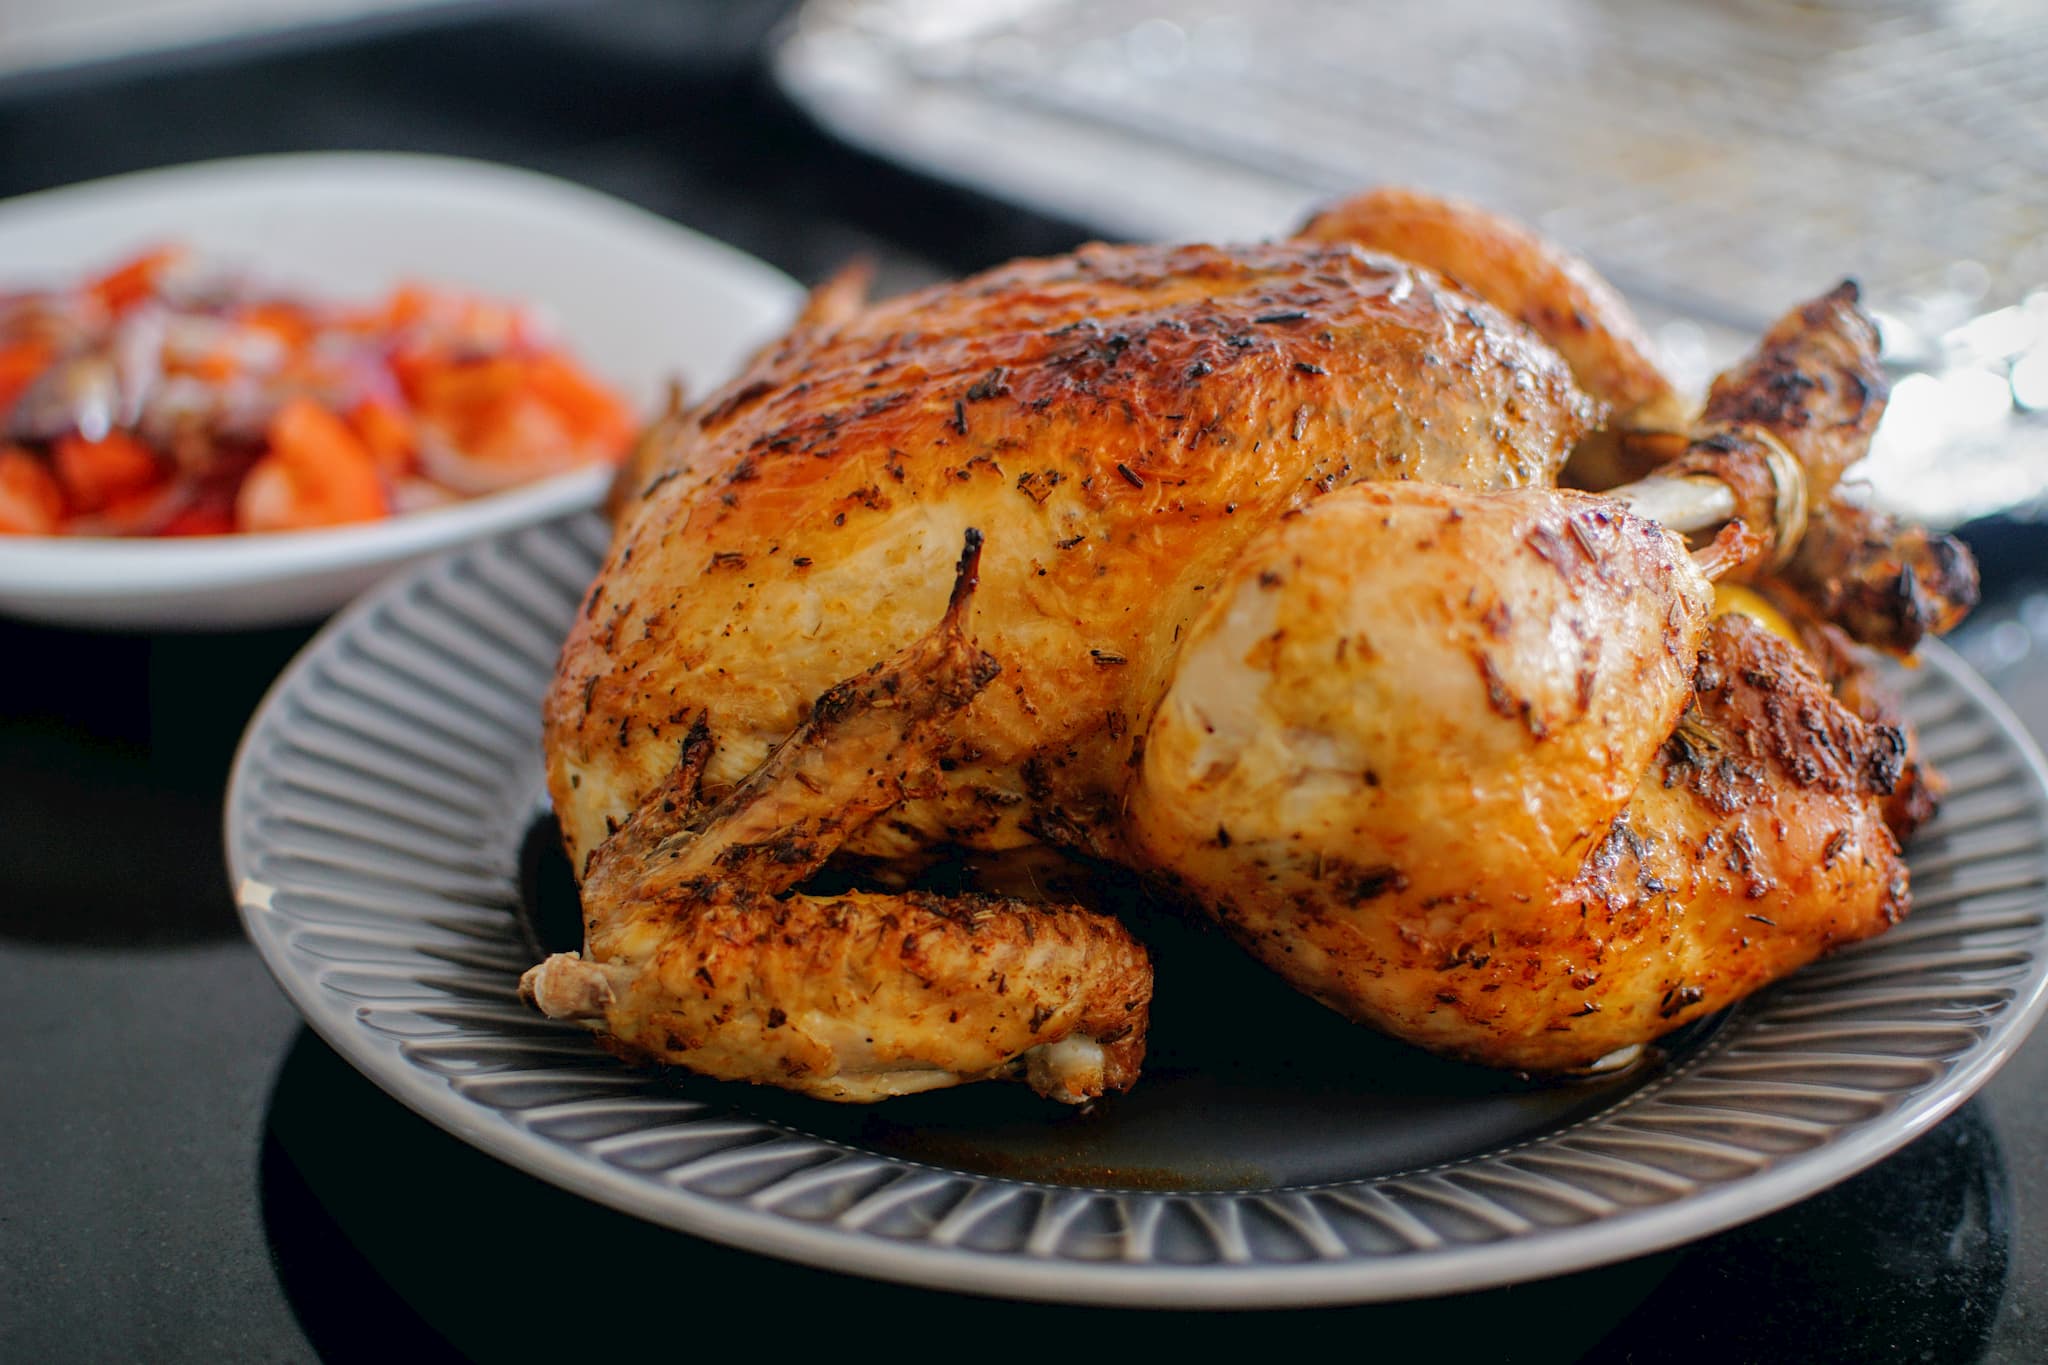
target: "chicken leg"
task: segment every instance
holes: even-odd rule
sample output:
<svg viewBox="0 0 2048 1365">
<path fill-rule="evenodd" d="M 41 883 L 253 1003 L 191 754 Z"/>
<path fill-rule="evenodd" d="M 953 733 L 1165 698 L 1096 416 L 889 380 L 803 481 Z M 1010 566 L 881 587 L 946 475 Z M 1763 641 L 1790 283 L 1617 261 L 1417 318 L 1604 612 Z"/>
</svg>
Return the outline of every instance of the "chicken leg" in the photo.
<svg viewBox="0 0 2048 1365">
<path fill-rule="evenodd" d="M 1877 932 L 1904 912 L 1907 878 L 1882 810 L 1906 755 L 1898 730 L 1868 724 L 1839 702 L 1802 651 L 1740 615 L 1714 616 L 1711 580 L 1790 548 L 1799 527 L 1786 502 L 1827 484 L 1857 452 L 1857 376 L 1871 349 L 1852 311 L 1833 295 L 1793 314 L 1718 391 L 1701 437 L 1670 473 L 1607 498 L 1561 489 L 1466 494 L 1419 485 L 1371 485 L 1337 492 L 1251 545 L 1191 634 L 1149 733 L 1131 817 L 1147 856 L 1272 968 L 1337 1010 L 1448 1054 L 1532 1071 L 1577 1068 L 1726 1004 L 1837 944 Z M 1677 535 L 1629 508 L 1686 502 L 1738 518 L 1697 563 Z"/>
<path fill-rule="evenodd" d="M 1383 188 L 1352 197 L 1313 217 L 1299 232 L 1308 240 L 1349 242 L 1390 253 L 1444 275 L 1522 322 L 1564 357 L 1579 385 L 1608 408 L 1607 421 L 1579 441 L 1563 474 L 1572 485 L 1601 491 L 1700 456 L 1700 443 L 1716 425 L 1742 427 L 1724 382 L 1708 398 L 1707 411 L 1696 420 L 1652 357 L 1650 343 L 1623 299 L 1583 260 L 1516 223 L 1463 201 L 1401 188 Z M 1794 536 L 1774 565 L 1751 565 L 1746 578 L 1773 566 L 1776 592 L 1794 596 L 1819 620 L 1839 622 L 1855 640 L 1900 656 L 1957 623 L 1978 598 L 1974 561 L 1960 542 L 1901 522 L 1833 492 L 1842 468 L 1816 468 L 1803 500 L 1781 509 L 1813 523 L 1813 534 Z M 1875 334 L 1855 313 L 1856 288 L 1846 283 L 1807 308 L 1837 314 L 1837 335 L 1868 353 L 1868 362 L 1841 372 L 1851 386 L 1827 416 L 1840 425 L 1839 448 L 1862 451 L 1882 409 L 1887 383 L 1876 361 Z M 1726 501 L 1705 501 L 1697 488 L 1683 501 L 1691 518 L 1715 525 L 1735 512 Z M 1794 346 L 1827 332 L 1788 318 Z M 1766 384 L 1745 389 L 1749 403 L 1777 401 Z M 1803 358 L 1786 353 L 1781 372 L 1804 373 Z M 1653 517 L 1675 510 L 1666 500 L 1642 508 Z M 1648 492 L 1667 499 L 1680 490 L 1664 484 Z"/>
</svg>

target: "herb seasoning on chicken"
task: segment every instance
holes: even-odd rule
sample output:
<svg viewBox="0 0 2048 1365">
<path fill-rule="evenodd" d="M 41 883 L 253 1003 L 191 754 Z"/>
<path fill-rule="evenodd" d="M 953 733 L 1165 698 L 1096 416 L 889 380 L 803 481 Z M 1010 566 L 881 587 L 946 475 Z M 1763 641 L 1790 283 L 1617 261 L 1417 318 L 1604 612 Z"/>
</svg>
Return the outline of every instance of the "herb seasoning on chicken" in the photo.
<svg viewBox="0 0 2048 1365">
<path fill-rule="evenodd" d="M 1790 314 L 1692 419 L 1649 360 L 1622 303 L 1585 266 L 1515 226 L 1455 202 L 1384 191 L 1333 210 L 1292 241 L 1238 248 L 1093 246 L 869 306 L 848 281 L 824 287 L 795 329 L 706 405 L 657 425 L 626 468 L 613 549 L 565 648 L 546 716 L 551 792 L 583 884 L 587 953 L 558 955 L 528 974 L 527 992 L 549 1014 L 587 1019 L 623 1053 L 850 1100 L 1010 1074 L 1068 1102 L 1129 1085 L 1140 1061 L 1151 978 L 1142 950 L 1115 921 L 1074 906 L 971 894 L 806 892 L 805 879 L 835 854 L 899 882 L 949 850 L 1054 850 L 1123 865 L 1220 920 L 1255 956 L 1331 1007 L 1440 1052 L 1524 1070 L 1572 1070 L 1654 1037 L 1897 919 L 1908 903 L 1898 841 L 1931 807 L 1933 785 L 1849 631 L 1896 649 L 1959 618 L 1975 588 L 1961 548 L 1861 513 L 1833 495 L 1884 406 L 1873 333 L 1845 287 Z"/>
</svg>

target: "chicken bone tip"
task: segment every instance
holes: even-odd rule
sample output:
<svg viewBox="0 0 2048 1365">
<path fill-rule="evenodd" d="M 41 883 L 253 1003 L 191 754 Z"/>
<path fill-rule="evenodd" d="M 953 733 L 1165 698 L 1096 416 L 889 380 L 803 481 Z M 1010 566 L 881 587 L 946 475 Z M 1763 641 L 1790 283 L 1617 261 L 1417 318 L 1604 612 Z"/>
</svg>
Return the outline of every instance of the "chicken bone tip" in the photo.
<svg viewBox="0 0 2048 1365">
<path fill-rule="evenodd" d="M 520 979 L 519 994 L 522 1001 L 540 1009 L 547 1017 L 558 1019 L 601 1019 L 615 999 L 613 977 L 630 979 L 631 973 L 608 965 L 583 960 L 579 952 L 556 953 L 525 972 Z"/>
</svg>

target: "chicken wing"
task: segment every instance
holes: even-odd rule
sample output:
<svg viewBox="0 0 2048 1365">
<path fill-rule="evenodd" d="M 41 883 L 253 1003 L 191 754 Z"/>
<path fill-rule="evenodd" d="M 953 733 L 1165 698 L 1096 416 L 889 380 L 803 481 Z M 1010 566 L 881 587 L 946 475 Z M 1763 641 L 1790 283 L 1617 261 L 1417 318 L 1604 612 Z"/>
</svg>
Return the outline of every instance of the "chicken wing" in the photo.
<svg viewBox="0 0 2048 1365">
<path fill-rule="evenodd" d="M 808 719 L 739 786 L 707 811 L 701 807 L 701 779 L 715 743 L 702 723 L 682 743 L 677 768 L 589 858 L 582 878 L 588 954 L 557 954 L 525 974 L 521 991 L 550 1016 L 591 1020 L 620 1054 L 681 1065 L 718 1078 L 763 1081 L 830 1099 L 862 1101 L 1017 1074 L 1042 1094 L 1075 1104 L 1130 1085 L 1141 1061 L 1152 980 L 1144 952 L 1114 920 L 1084 911 L 993 897 L 860 893 L 816 897 L 796 890 L 856 828 L 933 782 L 946 724 L 996 677 L 997 663 L 970 643 L 964 629 L 980 542 L 970 535 L 947 612 L 936 631 L 819 698 Z"/>
</svg>

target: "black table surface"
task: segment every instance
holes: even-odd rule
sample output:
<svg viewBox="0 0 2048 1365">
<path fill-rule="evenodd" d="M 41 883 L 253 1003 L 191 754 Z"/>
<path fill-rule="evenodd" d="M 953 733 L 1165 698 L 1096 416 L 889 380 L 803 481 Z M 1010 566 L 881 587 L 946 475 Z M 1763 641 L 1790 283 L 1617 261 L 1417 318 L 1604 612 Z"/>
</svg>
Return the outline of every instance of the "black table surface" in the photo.
<svg viewBox="0 0 2048 1365">
<path fill-rule="evenodd" d="M 729 1341 L 778 1352 L 866 1343 L 1018 1354 L 1130 1337 L 1160 1350 L 1328 1341 L 1361 1349 L 1422 1345 L 1438 1358 L 1624 1361 L 2048 1361 L 2048 1038 L 2025 1047 L 1979 1096 L 1887 1161 L 1793 1208 L 1689 1247 L 1583 1274 L 1424 1303 L 1276 1314 L 1139 1313 L 1014 1304 L 830 1276 L 705 1243 L 596 1207 L 479 1154 L 387 1098 L 303 1028 L 240 933 L 222 865 L 218 810 L 235 739 L 262 691 L 311 630 L 133 637 L 0 623 L 0 1361 L 496 1359 L 707 1348 Z M 1073 244 L 1085 232 L 916 178 L 834 144 L 779 98 L 758 58 L 780 5 L 607 3 L 558 8 L 476 7 L 0 84 L 0 195 L 206 156 L 329 148 L 428 150 L 522 164 L 591 184 L 725 239 L 811 281 L 857 253 L 879 262 L 884 289 Z M 2004 528 L 1986 606 L 1961 640 L 2038 734 L 2048 734 L 2048 600 L 2026 576 L 2040 539 Z"/>
</svg>

